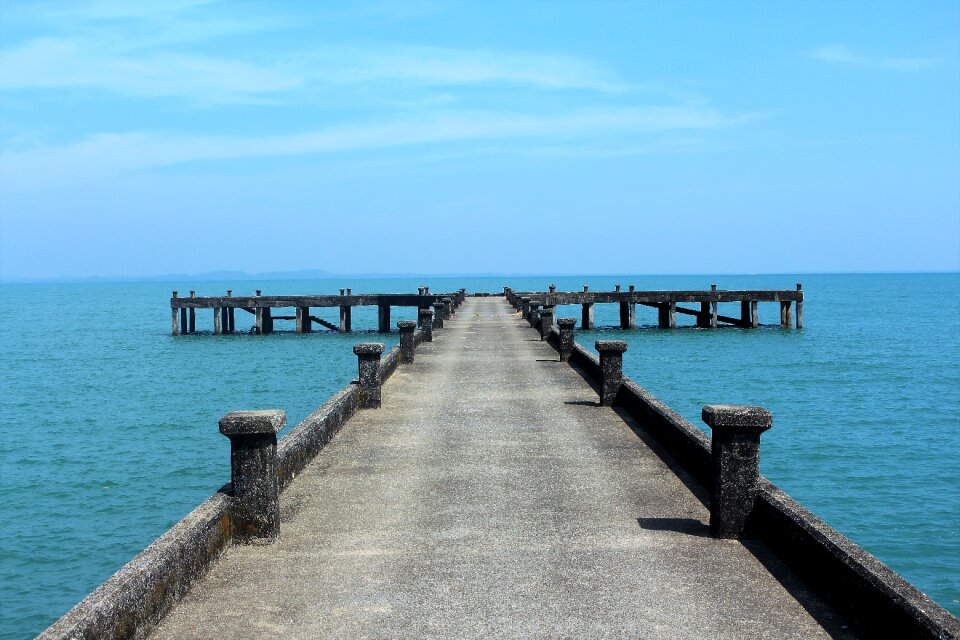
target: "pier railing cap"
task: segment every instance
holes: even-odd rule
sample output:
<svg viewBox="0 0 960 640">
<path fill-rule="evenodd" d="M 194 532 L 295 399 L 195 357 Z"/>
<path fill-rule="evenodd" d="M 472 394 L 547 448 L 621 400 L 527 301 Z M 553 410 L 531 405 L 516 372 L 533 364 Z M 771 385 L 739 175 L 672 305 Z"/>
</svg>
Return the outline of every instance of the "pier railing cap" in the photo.
<svg viewBox="0 0 960 640">
<path fill-rule="evenodd" d="M 411 331 L 415 329 L 417 325 L 415 321 L 406 320 L 402 320 L 397 322 L 397 326 L 400 331 Z"/>
<path fill-rule="evenodd" d="M 625 341 L 613 340 L 599 340 L 595 342 L 595 347 L 598 352 L 619 353 L 624 353 L 627 349 L 627 344 Z"/>
<path fill-rule="evenodd" d="M 286 423 L 286 414 L 284 410 L 269 410 L 233 411 L 223 416 L 219 422 L 219 429 L 222 434 L 227 436 L 236 435 L 259 435 L 276 434 Z"/>
<path fill-rule="evenodd" d="M 354 355 L 381 355 L 384 349 L 384 343 L 356 343 L 353 348 Z"/>
<path fill-rule="evenodd" d="M 557 318 L 557 324 L 562 327 L 571 327 L 571 328 L 575 326 L 577 321 L 575 318 Z"/>
<path fill-rule="evenodd" d="M 760 433 L 772 427 L 773 418 L 771 412 L 761 407 L 746 405 L 705 405 L 702 409 L 702 420 L 714 430 L 729 433 Z"/>
<path fill-rule="evenodd" d="M 431 309 L 427 308 L 422 308 L 418 310 L 418 316 L 422 316 L 433 315 L 433 311 Z"/>
</svg>

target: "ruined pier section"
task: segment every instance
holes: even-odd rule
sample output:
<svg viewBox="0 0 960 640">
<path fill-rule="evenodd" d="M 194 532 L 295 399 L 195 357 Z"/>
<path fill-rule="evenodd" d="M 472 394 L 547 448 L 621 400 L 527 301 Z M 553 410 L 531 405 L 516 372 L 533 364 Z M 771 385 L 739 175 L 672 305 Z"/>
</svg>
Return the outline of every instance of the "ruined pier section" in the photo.
<svg viewBox="0 0 960 640">
<path fill-rule="evenodd" d="M 295 321 L 295 330 L 297 334 L 310 333 L 314 323 L 333 331 L 348 333 L 353 332 L 352 309 L 359 306 L 375 306 L 378 310 L 378 331 L 385 334 L 391 331 L 391 307 L 409 307 L 426 310 L 442 305 L 461 305 L 466 294 L 465 289 L 449 293 L 431 294 L 428 287 L 420 287 L 416 294 L 354 294 L 350 288 L 340 289 L 339 295 L 311 295 L 265 296 L 257 289 L 254 296 L 233 296 L 233 290 L 228 290 L 225 296 L 197 296 L 195 291 L 191 290 L 188 297 L 182 297 L 174 290 L 170 299 L 171 313 L 171 333 L 175 336 L 196 333 L 196 315 L 198 310 L 209 309 L 213 314 L 213 335 L 230 334 L 237 332 L 235 321 L 237 310 L 251 314 L 254 321 L 249 333 L 265 336 L 274 332 L 275 320 Z M 311 308 L 339 308 L 339 324 L 334 324 L 311 314 Z M 294 313 L 276 314 L 279 309 L 292 309 Z"/>
<path fill-rule="evenodd" d="M 547 291 L 517 291 L 504 286 L 504 295 L 515 308 L 523 310 L 525 316 L 545 308 L 554 308 L 559 305 L 581 305 L 582 311 L 579 325 L 581 329 L 595 329 L 594 304 L 619 304 L 620 329 L 636 329 L 636 306 L 641 305 L 658 309 L 658 328 L 668 329 L 677 327 L 677 314 L 696 316 L 696 326 L 702 328 L 715 328 L 725 325 L 747 328 L 759 327 L 758 305 L 762 302 L 779 303 L 780 327 L 791 327 L 794 323 L 798 329 L 803 327 L 803 305 L 804 295 L 802 284 L 798 283 L 795 290 L 719 290 L 715 283 L 707 290 L 673 291 L 666 290 L 638 291 L 631 284 L 626 291 L 616 284 L 614 291 L 590 291 L 589 285 L 583 285 L 583 292 L 558 292 L 552 284 Z M 718 311 L 719 303 L 740 303 L 740 316 L 721 315 Z"/>
</svg>

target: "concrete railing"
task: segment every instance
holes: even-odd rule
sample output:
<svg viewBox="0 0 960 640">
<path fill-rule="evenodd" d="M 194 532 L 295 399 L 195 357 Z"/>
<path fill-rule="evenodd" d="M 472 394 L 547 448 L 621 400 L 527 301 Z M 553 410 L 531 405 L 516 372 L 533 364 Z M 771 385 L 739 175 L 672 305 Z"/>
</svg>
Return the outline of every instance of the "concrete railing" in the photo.
<svg viewBox="0 0 960 640">
<path fill-rule="evenodd" d="M 380 386 L 402 365 L 400 344 L 381 357 L 383 345 L 379 343 L 357 344 L 359 379 L 344 387 L 282 438 L 274 439 L 284 412 L 233 412 L 221 420 L 221 430 L 232 442 L 231 459 L 232 475 L 240 464 L 244 470 L 245 495 L 237 495 L 232 483 L 225 485 L 162 535 L 41 634 L 39 638 L 47 640 L 122 638 L 145 638 L 173 606 L 182 599 L 231 545 L 244 543 L 269 544 L 279 535 L 279 504 L 277 494 L 287 488 L 356 412 L 364 408 L 365 385 L 375 384 L 378 407 Z M 421 345 L 431 333 L 421 327 L 411 333 L 414 346 Z M 449 299 L 451 311 L 463 301 L 465 294 L 462 290 Z"/>
<path fill-rule="evenodd" d="M 741 515 L 744 520 L 736 525 L 738 536 L 759 539 L 822 596 L 851 620 L 862 631 L 875 637 L 932 638 L 939 639 L 960 638 L 960 622 L 946 610 L 872 555 L 813 514 L 767 479 L 755 472 L 748 482 L 749 496 L 736 496 L 742 503 L 745 499 L 750 503 Z M 621 375 L 612 405 L 625 411 L 671 455 L 678 465 L 711 491 L 711 530 L 721 537 L 729 537 L 729 530 L 719 530 L 713 520 L 719 508 L 716 481 L 718 459 L 715 455 L 718 423 L 704 411 L 704 418 L 714 421 L 714 444 L 706 434 L 629 378 Z M 600 360 L 579 343 L 574 342 L 568 360 L 601 395 L 604 387 L 603 369 Z M 769 414 L 755 412 L 746 421 L 759 442 L 759 431 L 769 427 Z M 547 337 L 548 343 L 560 353 L 564 326 L 562 318 Z"/>
</svg>

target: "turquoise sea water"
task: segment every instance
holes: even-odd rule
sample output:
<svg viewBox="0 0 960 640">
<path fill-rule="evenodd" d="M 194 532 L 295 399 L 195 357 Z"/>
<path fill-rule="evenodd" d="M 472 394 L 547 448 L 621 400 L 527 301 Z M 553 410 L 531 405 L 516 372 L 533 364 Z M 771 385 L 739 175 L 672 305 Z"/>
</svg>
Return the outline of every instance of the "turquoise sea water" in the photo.
<svg viewBox="0 0 960 640">
<path fill-rule="evenodd" d="M 562 290 L 611 289 L 615 282 L 643 289 L 762 288 L 792 288 L 800 280 L 806 293 L 804 330 L 780 329 L 777 304 L 760 304 L 761 329 L 656 330 L 656 310 L 638 307 L 639 331 L 605 329 L 577 334 L 588 347 L 599 337 L 628 339 L 625 372 L 697 425 L 702 403 L 758 403 L 773 410 L 775 425 L 763 438 L 762 472 L 774 482 L 957 615 L 960 610 L 960 432 L 955 425 L 960 412 L 960 274 L 887 274 L 875 275 L 493 278 L 436 278 L 263 282 L 3 285 L 0 292 L 7 321 L 0 335 L 0 467 L 5 513 L 0 522 L 0 638 L 26 638 L 41 631 L 229 478 L 228 441 L 217 432 L 218 417 L 233 409 L 284 408 L 292 427 L 355 376 L 356 360 L 350 348 L 356 341 L 396 342 L 396 335 L 317 333 L 297 337 L 290 322 L 278 321 L 275 336 L 170 336 L 169 291 L 197 288 L 200 295 L 219 294 L 231 287 L 237 296 L 262 288 L 265 294 L 333 293 L 348 285 L 356 292 L 409 292 L 426 283 L 433 290 L 501 291 L 505 283 L 518 289 L 542 289 L 552 281 Z M 354 309 L 354 329 L 370 331 L 376 327 L 376 310 Z M 596 305 L 597 325 L 618 325 L 616 305 Z M 212 311 L 200 311 L 197 330 L 212 330 Z M 414 309 L 394 309 L 393 321 L 414 318 Z M 237 329 L 249 328 L 253 316 L 237 312 Z M 739 315 L 739 305 L 721 306 L 721 314 Z M 561 307 L 560 314 L 579 317 L 579 307 Z M 336 323 L 335 308 L 318 314 Z"/>
</svg>

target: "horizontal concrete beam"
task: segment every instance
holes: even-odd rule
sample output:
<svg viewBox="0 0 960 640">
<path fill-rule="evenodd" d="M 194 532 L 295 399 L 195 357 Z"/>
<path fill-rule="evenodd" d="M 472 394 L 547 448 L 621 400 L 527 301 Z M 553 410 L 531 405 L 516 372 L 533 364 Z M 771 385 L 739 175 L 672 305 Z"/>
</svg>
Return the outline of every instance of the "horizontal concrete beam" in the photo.
<svg viewBox="0 0 960 640">
<path fill-rule="evenodd" d="M 170 297 L 171 308 L 254 308 L 258 307 L 273 308 L 363 306 L 377 306 L 382 305 L 410 307 L 426 307 L 445 297 L 451 297 L 457 294 L 429 294 L 425 295 L 409 294 L 361 294 L 357 295 L 257 296 L 213 296 L 186 298 Z"/>
<path fill-rule="evenodd" d="M 703 290 L 701 291 L 662 291 L 558 292 L 513 292 L 517 297 L 528 297 L 540 304 L 574 304 L 630 302 L 644 304 L 652 304 L 668 302 L 728 302 L 751 301 L 769 302 L 786 301 L 803 301 L 803 290 Z"/>
</svg>

